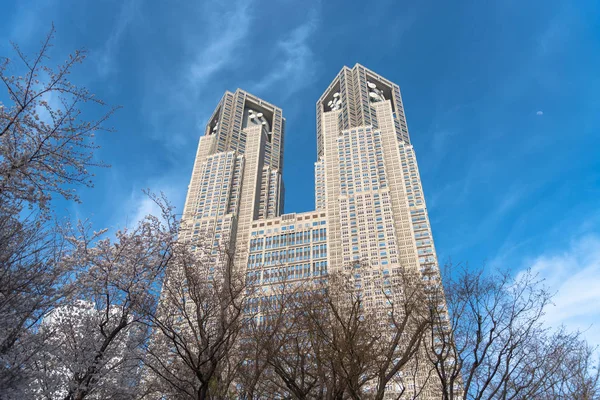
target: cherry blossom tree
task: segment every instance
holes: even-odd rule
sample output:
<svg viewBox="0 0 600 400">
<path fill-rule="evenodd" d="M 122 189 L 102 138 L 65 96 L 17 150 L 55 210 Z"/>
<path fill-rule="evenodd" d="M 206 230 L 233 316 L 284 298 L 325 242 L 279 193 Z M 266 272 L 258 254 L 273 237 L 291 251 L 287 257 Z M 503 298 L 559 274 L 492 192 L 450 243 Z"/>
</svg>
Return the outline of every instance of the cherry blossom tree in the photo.
<svg viewBox="0 0 600 400">
<path fill-rule="evenodd" d="M 75 189 L 79 186 L 92 186 L 92 167 L 104 165 L 94 159 L 94 134 L 104 130 L 104 124 L 115 109 L 108 107 L 87 90 L 70 83 L 69 76 L 72 70 L 85 59 L 86 51 L 76 51 L 63 63 L 55 67 L 49 66 L 54 30 L 53 26 L 33 57 L 27 55 L 14 43 L 14 58 L 3 58 L 0 64 L 0 80 L 7 93 L 0 103 L 0 394 L 22 399 L 18 392 L 29 383 L 32 358 L 45 344 L 45 334 L 40 331 L 40 321 L 57 306 L 61 306 L 71 294 L 74 272 L 71 265 L 64 261 L 70 250 L 65 236 L 64 221 L 57 221 L 51 206 L 53 196 L 58 195 L 68 200 L 79 200 Z M 95 110 L 88 105 L 99 106 Z M 83 112 L 84 108 L 92 113 Z"/>
<path fill-rule="evenodd" d="M 46 317 L 39 331 L 52 333 L 43 350 L 35 359 L 35 382 L 30 387 L 34 393 L 43 394 L 45 398 L 62 398 L 66 400 L 80 400 L 86 398 L 133 398 L 137 391 L 142 353 L 149 333 L 146 320 L 147 311 L 156 307 L 160 291 L 160 283 L 166 268 L 172 260 L 176 243 L 178 224 L 170 206 L 154 195 L 163 212 L 161 217 L 147 216 L 134 228 L 117 232 L 114 241 L 109 237 L 104 237 L 105 231 L 93 233 L 87 225 L 81 224 L 68 240 L 72 248 L 65 260 L 76 271 L 75 288 L 72 293 L 69 304 L 55 310 Z"/>
<path fill-rule="evenodd" d="M 13 44 L 15 59 L 5 58 L 0 65 L 0 79 L 7 91 L 8 103 L 0 103 L 0 205 L 3 210 L 17 209 L 26 204 L 36 206 L 46 212 L 54 193 L 70 200 L 79 200 L 75 188 L 80 185 L 92 186 L 90 167 L 105 166 L 94 158 L 94 151 L 97 147 L 93 139 L 97 132 L 108 130 L 104 125 L 116 109 L 109 107 L 87 90 L 70 82 L 69 76 L 73 69 L 86 59 L 86 51 L 77 50 L 63 63 L 53 68 L 48 65 L 55 31 L 53 26 L 34 56 L 25 55 L 17 44 Z M 98 106 L 100 113 L 84 114 L 83 110 L 86 103 Z"/>
<path fill-rule="evenodd" d="M 45 344 L 46 334 L 38 331 L 40 321 L 55 307 L 63 304 L 73 288 L 70 276 L 72 269 L 63 259 L 68 253 L 66 240 L 61 229 L 51 221 L 39 218 L 35 215 L 20 216 L 0 213 L 0 392 L 19 398 L 20 390 L 28 385 L 32 358 Z"/>
</svg>

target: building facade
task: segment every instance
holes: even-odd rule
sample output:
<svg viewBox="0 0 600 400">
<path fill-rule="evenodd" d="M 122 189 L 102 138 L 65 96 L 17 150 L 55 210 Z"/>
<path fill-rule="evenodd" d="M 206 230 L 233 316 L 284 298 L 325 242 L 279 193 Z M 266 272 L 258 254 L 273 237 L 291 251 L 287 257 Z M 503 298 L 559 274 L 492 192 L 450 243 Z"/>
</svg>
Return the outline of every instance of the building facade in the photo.
<svg viewBox="0 0 600 400">
<path fill-rule="evenodd" d="M 268 266 L 276 249 L 277 264 L 293 265 L 307 260 L 295 255 L 300 246 L 313 245 L 313 236 L 326 247 L 317 254 L 323 254 L 327 265 L 317 268 L 311 264 L 311 276 L 338 269 L 357 260 L 368 260 L 374 270 L 390 275 L 396 265 L 411 266 L 424 272 L 438 266 L 415 153 L 410 141 L 399 86 L 358 64 L 352 68 L 344 67 L 317 102 L 317 161 L 315 165 L 315 212 L 283 215 L 284 187 L 282 179 L 285 122 L 281 109 L 239 89 L 234 93 L 226 92 L 212 115 L 199 144 L 185 205 L 183 218 L 191 229 L 186 233 L 192 237 L 213 237 L 215 242 L 235 248 L 237 265 L 245 266 L 253 279 L 257 279 L 255 266 L 264 262 Z M 255 241 L 265 240 L 262 256 L 271 258 L 258 262 L 251 257 L 258 255 Z M 310 242 L 296 240 L 298 232 L 310 236 Z M 275 243 L 273 238 L 282 235 L 287 239 Z M 310 263 L 317 262 L 311 247 Z M 318 223 L 318 230 L 305 226 Z"/>
<path fill-rule="evenodd" d="M 402 267 L 420 271 L 424 280 L 438 279 L 438 265 L 415 153 L 411 144 L 398 85 L 358 64 L 351 68 L 344 66 L 317 102 L 317 160 L 315 164 L 315 212 L 283 214 L 284 187 L 282 179 L 285 121 L 279 108 L 238 89 L 235 93 L 226 92 L 212 116 L 200 141 L 182 218 L 190 229 L 186 234 L 191 238 L 212 239 L 215 247 L 224 245 L 235 249 L 235 267 L 244 269 L 249 282 L 267 286 L 278 282 L 310 279 L 343 269 L 360 261 L 363 267 L 352 272 L 354 285 L 364 293 L 367 302 L 382 313 L 385 297 L 380 288 L 381 282 L 397 282 Z"/>
</svg>

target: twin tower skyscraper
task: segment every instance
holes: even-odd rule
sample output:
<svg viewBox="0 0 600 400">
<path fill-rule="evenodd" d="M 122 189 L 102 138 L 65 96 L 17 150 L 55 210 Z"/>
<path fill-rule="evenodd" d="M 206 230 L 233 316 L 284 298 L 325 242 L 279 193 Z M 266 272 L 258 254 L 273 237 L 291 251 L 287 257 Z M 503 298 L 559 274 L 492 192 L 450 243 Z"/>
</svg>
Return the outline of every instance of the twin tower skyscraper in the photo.
<svg viewBox="0 0 600 400">
<path fill-rule="evenodd" d="M 318 277 L 341 270 L 359 260 L 369 266 L 354 274 L 355 287 L 364 293 L 367 303 L 377 308 L 385 299 L 374 283 L 384 277 L 393 281 L 401 266 L 419 270 L 425 280 L 438 275 L 438 266 L 415 153 L 410 141 L 399 86 L 361 65 L 357 64 L 352 68 L 343 67 L 316 104 L 317 122 L 317 159 L 315 163 L 315 211 L 283 214 L 284 192 L 283 182 L 285 123 L 281 109 L 240 89 L 234 93 L 226 92 L 211 117 L 200 140 L 184 209 L 183 220 L 190 229 L 185 233 L 192 240 L 196 238 L 235 250 L 235 268 L 241 269 L 253 283 L 263 285 Z"/>
</svg>

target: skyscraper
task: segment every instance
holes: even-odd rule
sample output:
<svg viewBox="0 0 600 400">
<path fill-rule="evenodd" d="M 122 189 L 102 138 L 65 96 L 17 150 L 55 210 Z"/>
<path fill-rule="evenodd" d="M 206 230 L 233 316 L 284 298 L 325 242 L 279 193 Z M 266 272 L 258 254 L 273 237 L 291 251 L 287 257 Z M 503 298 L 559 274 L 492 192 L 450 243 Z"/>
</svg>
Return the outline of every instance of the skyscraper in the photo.
<svg viewBox="0 0 600 400">
<path fill-rule="evenodd" d="M 329 266 L 336 268 L 357 259 L 367 259 L 375 268 L 392 273 L 394 266 L 402 265 L 422 269 L 436 264 L 435 253 L 419 174 L 414 150 L 410 142 L 400 91 L 397 85 L 358 64 L 351 69 L 344 66 L 317 103 L 317 154 L 319 158 L 316 164 L 316 209 L 326 211 L 328 226 Z"/>
<path fill-rule="evenodd" d="M 234 93 L 226 92 L 212 115 L 199 144 L 184 209 L 183 220 L 190 228 L 188 232 L 189 238 L 200 237 L 204 240 L 212 237 L 217 244 L 236 249 L 236 265 L 246 265 L 249 230 L 252 221 L 272 218 L 280 215 L 283 208 L 283 186 L 281 173 L 283 165 L 283 143 L 285 123 L 280 109 L 239 89 Z"/>
<path fill-rule="evenodd" d="M 410 142 L 400 91 L 396 84 L 357 64 L 352 68 L 344 67 L 317 102 L 317 161 L 315 165 L 315 211 L 298 214 L 282 214 L 284 193 L 282 177 L 285 121 L 281 109 L 239 89 L 234 93 L 226 92 L 212 115 L 199 144 L 184 211 L 184 220 L 193 228 L 188 235 L 213 235 L 217 242 L 235 246 L 237 265 L 245 265 L 254 276 L 271 281 L 285 272 L 271 270 L 276 266 L 291 270 L 303 264 L 301 278 L 333 271 L 358 259 L 368 260 L 374 270 L 391 275 L 396 265 L 411 266 L 422 271 L 438 267 L 415 152 Z"/>
<path fill-rule="evenodd" d="M 186 235 L 212 240 L 215 246 L 224 245 L 235 249 L 235 268 L 243 268 L 248 279 L 255 284 L 267 286 L 284 280 L 288 282 L 323 276 L 359 262 L 365 266 L 353 271 L 353 283 L 364 295 L 366 304 L 375 308 L 378 314 L 384 310 L 385 294 L 377 288 L 378 282 L 399 282 L 402 267 L 420 273 L 424 280 L 437 279 L 438 266 L 414 149 L 410 142 L 400 91 L 397 85 L 357 63 L 353 68 L 343 67 L 317 102 L 317 160 L 315 164 L 315 211 L 283 214 L 283 146 L 285 123 L 281 109 L 238 89 L 235 93 L 226 92 L 210 119 L 199 145 L 186 201 L 183 218 L 190 229 Z"/>
</svg>

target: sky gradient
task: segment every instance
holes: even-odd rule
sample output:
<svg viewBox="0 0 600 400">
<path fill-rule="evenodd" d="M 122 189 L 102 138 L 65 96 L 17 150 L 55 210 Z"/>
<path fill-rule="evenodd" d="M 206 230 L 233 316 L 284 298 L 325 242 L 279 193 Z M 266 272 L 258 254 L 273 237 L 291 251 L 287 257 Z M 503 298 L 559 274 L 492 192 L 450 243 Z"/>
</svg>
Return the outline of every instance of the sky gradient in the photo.
<svg viewBox="0 0 600 400">
<path fill-rule="evenodd" d="M 592 341 L 600 344 L 600 127 L 600 4 L 596 1 L 506 1 L 418 2 L 380 1 L 376 2 L 216 1 L 103 1 L 45 0 L 22 2 L 0 0 L 0 56 L 10 55 L 10 40 L 28 50 L 35 49 L 53 21 L 57 31 L 52 61 L 60 63 L 73 48 L 88 48 L 89 60 L 75 71 L 72 81 L 85 86 L 110 104 L 123 106 L 109 123 L 118 131 L 100 136 L 98 157 L 113 167 L 96 171 L 95 189 L 80 191 L 83 204 L 63 206 L 70 216 L 91 219 L 97 228 L 130 225 L 154 208 L 141 192 L 144 188 L 165 192 L 181 211 L 200 133 L 224 91 L 240 87 L 282 108 L 287 120 L 285 146 L 286 213 L 314 209 L 315 102 L 343 65 L 353 66 L 357 62 L 400 85 L 410 133 L 417 155 L 439 260 L 521 270 L 532 267 L 559 293 L 547 319 L 585 330 Z"/>
</svg>

